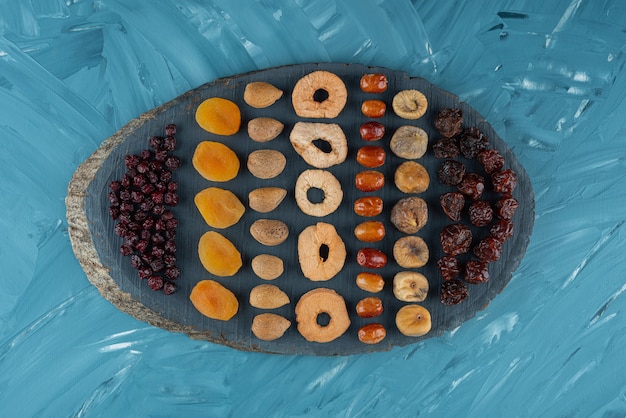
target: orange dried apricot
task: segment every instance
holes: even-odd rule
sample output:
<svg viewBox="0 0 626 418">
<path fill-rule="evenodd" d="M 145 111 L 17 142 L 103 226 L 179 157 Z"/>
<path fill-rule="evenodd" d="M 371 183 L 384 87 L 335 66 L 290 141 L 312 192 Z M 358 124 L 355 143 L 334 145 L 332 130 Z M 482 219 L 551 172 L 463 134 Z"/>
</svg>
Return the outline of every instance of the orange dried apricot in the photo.
<svg viewBox="0 0 626 418">
<path fill-rule="evenodd" d="M 197 108 L 195 116 L 198 125 L 209 133 L 226 136 L 233 135 L 238 132 L 241 124 L 241 113 L 237 104 L 227 99 L 217 97 L 213 97 L 202 102 Z"/>
<path fill-rule="evenodd" d="M 201 176 L 210 181 L 224 182 L 231 180 L 237 176 L 240 166 L 240 162 L 236 154 L 228 147 L 222 143 L 211 141 L 203 141 L 198 144 L 192 158 L 192 164 Z"/>
<path fill-rule="evenodd" d="M 227 228 L 237 223 L 243 215 L 245 211 L 245 207 L 237 197 L 231 191 L 215 187 L 210 187 L 199 192 L 194 199 L 195 204 L 204 219 L 209 226 L 220 229 Z"/>
<path fill-rule="evenodd" d="M 240 252 L 237 249 L 228 239 L 219 233 L 214 231 L 208 231 L 200 239 L 198 247 L 198 251 L 201 263 L 208 272 L 218 276 L 224 277 L 233 276 L 242 267 L 242 260 Z"/>
<path fill-rule="evenodd" d="M 190 294 L 190 299 L 194 307 L 202 314 L 210 318 L 224 321 L 228 321 L 237 313 L 239 304 L 237 299 L 233 292 L 214 280 L 202 280 L 195 285 Z"/>
</svg>

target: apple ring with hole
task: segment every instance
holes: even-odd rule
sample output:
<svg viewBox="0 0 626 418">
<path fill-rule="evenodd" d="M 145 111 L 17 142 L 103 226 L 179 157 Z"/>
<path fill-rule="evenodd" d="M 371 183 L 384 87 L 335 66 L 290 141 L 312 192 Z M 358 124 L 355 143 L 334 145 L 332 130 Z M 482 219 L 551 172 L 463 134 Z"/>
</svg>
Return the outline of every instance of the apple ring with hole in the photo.
<svg viewBox="0 0 626 418">
<path fill-rule="evenodd" d="M 331 72 L 320 70 L 308 74 L 298 80 L 295 85 L 292 94 L 292 102 L 295 112 L 299 117 L 308 118 L 327 118 L 331 119 L 337 117 L 346 105 L 348 92 L 345 85 L 341 78 Z"/>
<path fill-rule="evenodd" d="M 312 281 L 328 281 L 341 271 L 344 265 L 347 254 L 345 245 L 343 241 L 332 224 L 320 222 L 306 227 L 300 234 L 298 238 L 298 258 L 303 275 Z"/>
<path fill-rule="evenodd" d="M 323 217 L 332 213 L 340 206 L 343 198 L 343 192 L 340 183 L 336 177 L 328 171 L 316 169 L 310 169 L 301 173 L 296 181 L 295 188 L 295 199 L 298 206 L 305 214 L 317 217 Z M 309 198 L 308 193 L 310 189 L 317 189 L 323 191 L 323 198 L 321 202 L 312 202 Z"/>
<path fill-rule="evenodd" d="M 344 298 L 333 290 L 326 288 L 318 288 L 305 293 L 300 299 L 296 305 L 295 309 L 297 328 L 300 333 L 306 340 L 311 342 L 326 343 L 330 342 L 338 338 L 345 333 L 351 323 Z M 329 316 L 329 322 L 325 325 L 318 324 L 318 316 L 324 313 Z"/>
<path fill-rule="evenodd" d="M 308 122 L 297 122 L 294 126 L 290 134 L 290 141 L 295 151 L 310 165 L 317 168 L 326 168 L 343 163 L 348 155 L 348 146 L 346 137 L 343 131 L 339 125 L 335 124 Z M 316 143 L 317 140 L 323 141 L 320 148 Z"/>
</svg>

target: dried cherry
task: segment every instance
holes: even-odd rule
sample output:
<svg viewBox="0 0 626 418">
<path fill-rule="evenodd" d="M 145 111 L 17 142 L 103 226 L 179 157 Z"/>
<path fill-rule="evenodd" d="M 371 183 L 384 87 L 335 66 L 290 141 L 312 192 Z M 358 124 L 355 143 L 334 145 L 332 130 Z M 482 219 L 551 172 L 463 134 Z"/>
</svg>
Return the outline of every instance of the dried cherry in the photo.
<svg viewBox="0 0 626 418">
<path fill-rule="evenodd" d="M 490 235 L 497 239 L 504 244 L 505 241 L 513 236 L 514 226 L 513 222 L 509 219 L 500 219 L 491 227 L 490 231 Z"/>
<path fill-rule="evenodd" d="M 461 273 L 461 267 L 459 263 L 458 259 L 452 256 L 443 256 L 437 263 L 438 269 L 441 276 L 444 281 L 449 281 L 458 277 Z"/>
<path fill-rule="evenodd" d="M 457 190 L 470 198 L 470 199 L 475 200 L 479 199 L 481 197 L 485 187 L 485 182 L 484 178 L 480 175 L 476 173 L 469 173 L 464 176 L 463 180 L 457 185 Z"/>
<path fill-rule="evenodd" d="M 466 262 L 465 271 L 465 281 L 472 284 L 478 284 L 487 282 L 489 279 L 488 265 L 486 262 L 474 260 Z"/>
<path fill-rule="evenodd" d="M 465 203 L 465 198 L 462 193 L 456 192 L 450 192 L 440 195 L 440 203 L 444 213 L 451 220 L 457 222 L 461 220 L 462 211 Z"/>
<path fill-rule="evenodd" d="M 454 256 L 466 253 L 470 248 L 472 240 L 472 233 L 469 227 L 463 224 L 457 224 L 459 223 L 449 225 L 443 228 L 440 234 L 440 241 L 442 249 L 447 255 Z"/>
<path fill-rule="evenodd" d="M 510 195 L 505 195 L 495 203 L 495 207 L 497 216 L 501 219 L 512 219 L 516 211 L 519 206 L 519 202 L 514 198 Z"/>
<path fill-rule="evenodd" d="M 500 193 L 507 194 L 511 194 L 516 186 L 517 180 L 517 176 L 515 172 L 510 169 L 499 171 L 491 174 L 491 178 L 493 190 Z"/>
<path fill-rule="evenodd" d="M 456 278 L 452 280 L 443 282 L 441 286 L 440 300 L 442 304 L 447 305 L 455 305 L 460 303 L 468 297 L 468 289 L 466 285 Z"/>
<path fill-rule="evenodd" d="M 474 226 L 481 227 L 487 226 L 493 219 L 493 210 L 490 203 L 484 200 L 476 200 L 469 206 L 468 211 L 470 221 Z"/>
<path fill-rule="evenodd" d="M 474 249 L 474 254 L 482 261 L 487 263 L 492 262 L 498 261 L 501 255 L 502 251 L 502 243 L 498 240 L 492 236 L 488 236 L 483 238 Z"/>
<path fill-rule="evenodd" d="M 504 159 L 501 154 L 497 150 L 493 149 L 486 149 L 481 151 L 477 154 L 477 158 L 479 162 L 483 167 L 486 173 L 490 174 L 497 171 L 501 170 L 504 165 Z"/>
<path fill-rule="evenodd" d="M 461 152 L 466 158 L 471 159 L 475 158 L 480 151 L 487 149 L 488 145 L 488 139 L 478 128 L 474 127 L 470 127 L 463 132 L 460 137 L 459 142 L 459 147 Z"/>
<path fill-rule="evenodd" d="M 454 186 L 460 183 L 465 175 L 466 168 L 463 163 L 453 160 L 448 159 L 442 163 L 438 171 L 438 175 L 440 182 L 446 185 Z"/>
<path fill-rule="evenodd" d="M 442 138 L 433 145 L 433 150 L 435 157 L 440 158 L 453 159 L 457 157 L 460 151 L 457 143 L 454 138 Z"/>
<path fill-rule="evenodd" d="M 463 120 L 461 109 L 447 108 L 443 108 L 436 116 L 434 120 L 435 128 L 445 137 L 449 138 L 461 133 Z"/>
</svg>

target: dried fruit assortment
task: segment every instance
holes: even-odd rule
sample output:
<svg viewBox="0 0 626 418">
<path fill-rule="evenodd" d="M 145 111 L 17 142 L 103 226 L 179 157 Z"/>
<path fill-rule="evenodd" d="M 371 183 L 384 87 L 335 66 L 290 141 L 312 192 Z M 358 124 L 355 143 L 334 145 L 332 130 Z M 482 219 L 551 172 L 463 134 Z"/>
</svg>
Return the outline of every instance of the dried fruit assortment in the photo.
<svg viewBox="0 0 626 418">
<path fill-rule="evenodd" d="M 515 235 L 514 216 L 521 203 L 513 196 L 518 181 L 517 174 L 479 128 L 466 123 L 461 108 L 438 108 L 438 101 L 430 103 L 432 92 L 408 87 L 380 72 L 363 73 L 356 79 L 322 69 L 305 72 L 291 82 L 247 79 L 245 85 L 233 87 L 234 96 L 205 98 L 194 102 L 196 125 L 205 131 L 205 136 L 185 140 L 194 141 L 193 154 L 186 157 L 199 188 L 186 198 L 192 201 L 194 227 L 198 232 L 196 259 L 203 270 L 197 277 L 185 277 L 193 283 L 187 296 L 202 320 L 220 323 L 244 321 L 253 346 L 287 338 L 314 345 L 330 343 L 339 339 L 370 347 L 391 347 L 390 337 L 409 340 L 428 335 L 445 311 L 472 297 L 474 287 L 493 281 L 493 268 L 507 253 L 505 242 Z M 115 232 L 125 240 L 120 250 L 150 287 L 173 294 L 180 272 L 176 260 L 176 218 L 174 214 L 179 198 L 173 173 L 182 162 L 173 153 L 176 147 L 175 126 L 167 124 L 164 136 L 149 139 L 151 149 L 126 158 L 127 172 L 122 180 L 111 182 L 110 215 L 116 221 Z"/>
</svg>

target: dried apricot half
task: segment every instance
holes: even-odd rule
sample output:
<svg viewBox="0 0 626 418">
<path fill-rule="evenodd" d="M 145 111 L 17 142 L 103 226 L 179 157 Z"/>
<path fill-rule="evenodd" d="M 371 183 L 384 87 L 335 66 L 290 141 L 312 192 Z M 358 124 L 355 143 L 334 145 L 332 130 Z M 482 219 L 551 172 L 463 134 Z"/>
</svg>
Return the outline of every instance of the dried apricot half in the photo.
<svg viewBox="0 0 626 418">
<path fill-rule="evenodd" d="M 195 204 L 204 219 L 209 226 L 220 229 L 227 228 L 237 223 L 243 215 L 245 211 L 245 207 L 237 197 L 231 191 L 215 187 L 209 187 L 197 193 L 194 199 Z"/>
<path fill-rule="evenodd" d="M 202 264 L 207 271 L 217 276 L 225 277 L 232 276 L 242 267 L 242 259 L 240 253 L 230 240 L 219 233 L 214 231 L 208 231 L 200 239 L 198 247 L 199 258 Z"/>
<path fill-rule="evenodd" d="M 209 141 L 203 141 L 198 144 L 192 158 L 192 164 L 201 176 L 210 181 L 223 182 L 231 180 L 237 176 L 240 166 L 240 162 L 235 152 L 225 145 L 219 142 Z"/>
<path fill-rule="evenodd" d="M 196 110 L 195 118 L 199 126 L 208 132 L 219 135 L 228 136 L 233 135 L 239 131 L 241 123 L 241 113 L 237 104 L 227 99 L 217 97 L 213 97 L 205 100 L 200 104 Z"/>
<path fill-rule="evenodd" d="M 231 319 L 238 311 L 239 302 L 233 292 L 214 280 L 202 280 L 195 285 L 190 294 L 190 299 L 195 308 L 202 314 L 210 318 L 225 321 Z"/>
</svg>

